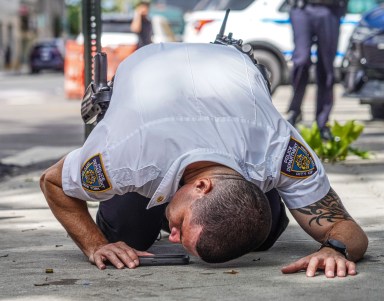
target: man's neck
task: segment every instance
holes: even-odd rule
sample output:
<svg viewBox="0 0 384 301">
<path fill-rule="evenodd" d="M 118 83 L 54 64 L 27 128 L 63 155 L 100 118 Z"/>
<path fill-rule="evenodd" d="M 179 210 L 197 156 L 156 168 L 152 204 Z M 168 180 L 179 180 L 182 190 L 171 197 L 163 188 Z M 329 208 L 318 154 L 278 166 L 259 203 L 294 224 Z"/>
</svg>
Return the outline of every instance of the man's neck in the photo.
<svg viewBox="0 0 384 301">
<path fill-rule="evenodd" d="M 200 177 L 209 177 L 219 175 L 238 175 L 238 173 L 232 169 L 223 165 L 217 163 L 205 161 L 196 162 L 188 165 L 184 172 L 182 179 L 184 183 L 189 183 L 195 180 Z"/>
</svg>

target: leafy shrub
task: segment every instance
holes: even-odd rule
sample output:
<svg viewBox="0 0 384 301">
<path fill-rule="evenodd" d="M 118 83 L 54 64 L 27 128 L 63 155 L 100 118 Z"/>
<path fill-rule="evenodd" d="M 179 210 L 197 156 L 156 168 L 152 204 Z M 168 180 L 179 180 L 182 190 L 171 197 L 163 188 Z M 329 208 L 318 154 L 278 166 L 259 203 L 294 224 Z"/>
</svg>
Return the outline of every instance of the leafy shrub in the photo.
<svg viewBox="0 0 384 301">
<path fill-rule="evenodd" d="M 353 154 L 365 159 L 369 159 L 372 155 L 367 151 L 363 151 L 351 146 L 351 145 L 360 135 L 364 129 L 364 125 L 357 123 L 353 120 L 351 120 L 342 125 L 336 121 L 329 127 L 334 138 L 330 140 L 323 140 L 320 135 L 320 131 L 315 121 L 311 127 L 299 126 L 299 130 L 303 138 L 316 153 L 322 161 L 333 163 L 346 160 L 348 155 Z"/>
</svg>

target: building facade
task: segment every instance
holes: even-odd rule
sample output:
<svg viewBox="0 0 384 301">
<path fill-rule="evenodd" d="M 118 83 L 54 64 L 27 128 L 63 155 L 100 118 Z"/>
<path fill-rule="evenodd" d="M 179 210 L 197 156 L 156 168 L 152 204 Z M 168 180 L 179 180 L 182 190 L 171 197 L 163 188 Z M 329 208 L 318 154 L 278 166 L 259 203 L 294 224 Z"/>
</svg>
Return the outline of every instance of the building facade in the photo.
<svg viewBox="0 0 384 301">
<path fill-rule="evenodd" d="M 38 40 L 53 38 L 58 38 L 62 36 L 62 26 L 65 13 L 65 0 L 0 0 L 0 70 L 19 70 L 28 63 L 29 52 L 33 44 Z"/>
</svg>

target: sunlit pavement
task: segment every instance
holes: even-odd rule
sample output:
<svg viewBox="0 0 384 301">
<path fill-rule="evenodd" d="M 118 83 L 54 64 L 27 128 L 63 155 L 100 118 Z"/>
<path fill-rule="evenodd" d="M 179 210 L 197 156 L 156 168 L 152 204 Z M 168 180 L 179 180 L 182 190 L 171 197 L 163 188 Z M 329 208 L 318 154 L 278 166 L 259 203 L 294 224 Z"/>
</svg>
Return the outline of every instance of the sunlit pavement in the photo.
<svg viewBox="0 0 384 301">
<path fill-rule="evenodd" d="M 107 300 L 194 300 L 381 300 L 384 292 L 383 268 L 384 254 L 383 242 L 384 196 L 384 121 L 370 121 L 369 108 L 361 105 L 357 101 L 340 97 L 343 90 L 338 85 L 335 92 L 337 98 L 332 118 L 341 122 L 354 119 L 363 123 L 367 127 L 355 146 L 376 152 L 375 158 L 365 161 L 351 156 L 346 162 L 326 166 L 333 187 L 343 200 L 348 211 L 363 227 L 370 239 L 370 247 L 364 260 L 358 264 L 359 275 L 352 277 L 333 279 L 326 279 L 321 271 L 315 278 L 307 278 L 304 273 L 284 275 L 279 271 L 282 266 L 318 249 L 319 245 L 300 229 L 292 219 L 289 227 L 270 251 L 250 254 L 226 264 L 208 265 L 193 257 L 191 265 L 168 267 L 140 267 L 135 270 L 117 270 L 110 267 L 106 270 L 99 271 L 87 261 L 51 214 L 38 187 L 38 181 L 41 170 L 37 170 L 11 178 L 0 183 L 0 265 L 2 271 L 0 275 L 0 300 Z M 280 112 L 285 113 L 290 97 L 290 87 L 279 87 L 272 99 Z M 304 124 L 311 124 L 313 119 L 314 91 L 313 85 L 307 93 L 304 106 Z M 76 146 L 78 142 L 68 139 L 67 145 Z M 53 269 L 53 273 L 46 273 L 46 269 Z M 73 111 L 70 115 L 75 118 L 77 113 Z M 159 244 L 167 243 L 164 238 Z M 90 209 L 95 214 L 96 207 Z"/>
</svg>

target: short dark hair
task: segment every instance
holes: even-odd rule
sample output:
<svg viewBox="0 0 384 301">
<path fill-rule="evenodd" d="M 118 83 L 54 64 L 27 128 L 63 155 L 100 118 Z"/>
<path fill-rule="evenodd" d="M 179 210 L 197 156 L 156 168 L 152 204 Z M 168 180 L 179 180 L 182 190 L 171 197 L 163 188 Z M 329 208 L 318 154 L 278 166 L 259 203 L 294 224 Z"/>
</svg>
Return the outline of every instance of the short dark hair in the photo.
<svg viewBox="0 0 384 301">
<path fill-rule="evenodd" d="M 271 226 L 271 211 L 268 200 L 259 187 L 239 176 L 221 176 L 213 179 L 213 188 L 207 195 L 193 203 L 191 207 L 192 211 L 192 219 L 191 223 L 202 226 L 202 230 L 196 244 L 196 250 L 201 259 L 209 263 L 219 263 L 234 259 L 243 255 L 251 251 L 262 244 L 268 236 Z"/>
</svg>

